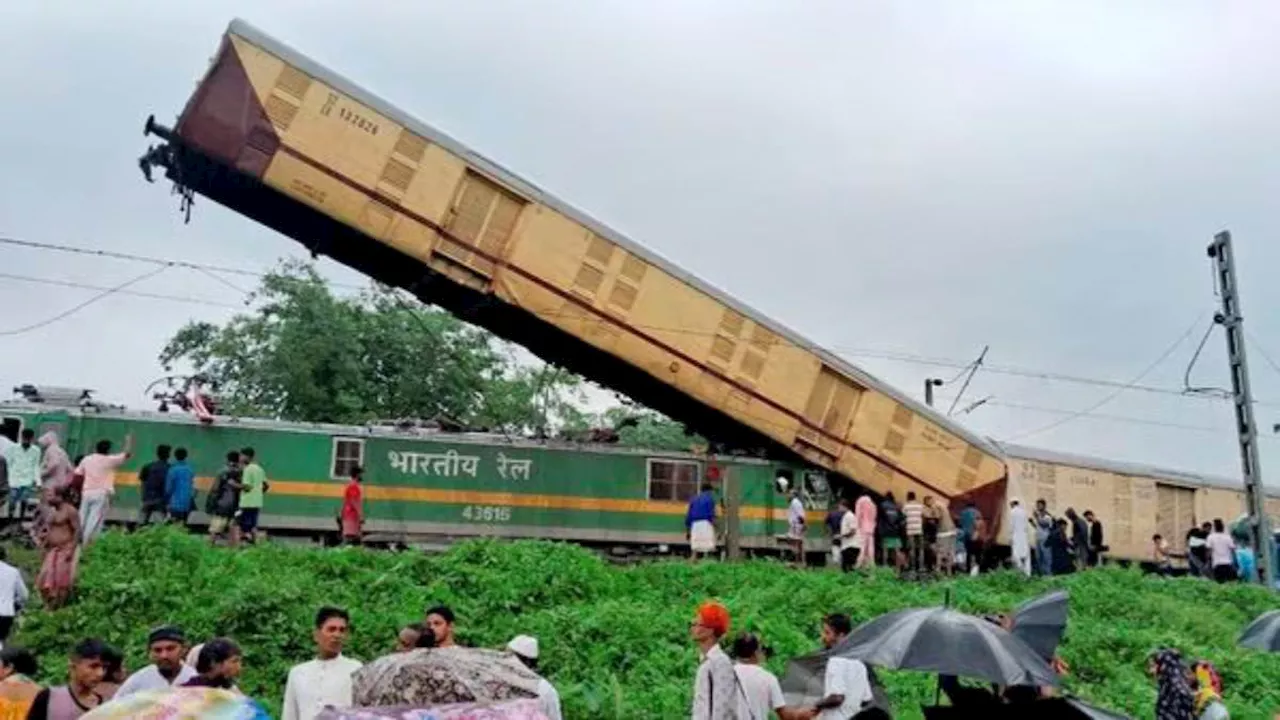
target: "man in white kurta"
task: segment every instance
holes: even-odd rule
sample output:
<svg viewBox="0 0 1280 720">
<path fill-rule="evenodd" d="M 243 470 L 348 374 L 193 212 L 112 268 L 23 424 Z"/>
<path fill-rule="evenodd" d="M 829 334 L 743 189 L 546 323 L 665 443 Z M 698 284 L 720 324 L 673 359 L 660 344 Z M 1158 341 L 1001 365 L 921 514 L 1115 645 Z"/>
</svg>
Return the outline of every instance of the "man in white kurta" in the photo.
<svg viewBox="0 0 1280 720">
<path fill-rule="evenodd" d="M 1011 499 L 1009 517 L 1010 523 L 1010 540 L 1012 560 L 1016 569 L 1027 576 L 1031 576 L 1031 560 L 1029 531 L 1031 530 L 1026 512 L 1017 499 Z"/>
<path fill-rule="evenodd" d="M 287 677 L 282 720 L 313 720 L 327 708 L 345 708 L 353 705 L 352 675 L 362 667 L 362 663 L 341 654 L 349 632 L 349 615 L 343 610 L 326 606 L 317 613 L 314 636 L 317 649 L 316 658 L 292 668 Z"/>
<path fill-rule="evenodd" d="M 539 679 L 537 690 L 539 708 L 547 720 L 562 720 L 562 713 L 558 693 L 552 684 L 539 673 L 538 668 L 539 646 L 536 638 L 526 635 L 519 635 L 509 642 L 507 647 L 525 666 L 538 675 Z"/>
</svg>

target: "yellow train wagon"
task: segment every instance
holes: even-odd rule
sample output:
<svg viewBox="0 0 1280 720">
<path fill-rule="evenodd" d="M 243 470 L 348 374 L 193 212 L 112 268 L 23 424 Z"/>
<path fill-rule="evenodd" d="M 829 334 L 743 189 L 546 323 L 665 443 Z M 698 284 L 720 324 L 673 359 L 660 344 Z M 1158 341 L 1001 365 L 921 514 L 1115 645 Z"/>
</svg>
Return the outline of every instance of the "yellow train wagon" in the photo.
<svg viewBox="0 0 1280 720">
<path fill-rule="evenodd" d="M 1152 535 L 1160 534 L 1176 553 L 1185 553 L 1185 535 L 1192 527 L 1220 518 L 1229 524 L 1246 511 L 1243 481 L 1139 464 L 1004 444 L 1009 471 L 1008 494 L 1002 511 L 1007 518 L 1008 499 L 1017 498 L 1029 511 L 1036 500 L 1044 499 L 1051 513 L 1059 517 L 1070 507 L 1080 514 L 1091 509 L 1102 524 L 1109 557 L 1141 562 L 1153 559 Z M 1265 506 L 1274 528 L 1280 519 L 1280 493 L 1269 491 Z M 1009 544 L 1008 522 L 1002 523 L 998 542 Z"/>
<path fill-rule="evenodd" d="M 171 130 L 148 121 L 148 130 L 166 140 L 141 159 L 144 171 L 161 166 L 189 200 L 198 192 L 392 286 L 397 286 L 526 347 L 541 357 L 632 396 L 726 445 L 794 454 L 877 492 L 932 494 L 945 502 L 970 493 L 984 501 L 1001 497 L 1006 466 L 992 444 L 824 350 L 445 135 L 241 21 L 233 21 L 206 75 Z"/>
</svg>

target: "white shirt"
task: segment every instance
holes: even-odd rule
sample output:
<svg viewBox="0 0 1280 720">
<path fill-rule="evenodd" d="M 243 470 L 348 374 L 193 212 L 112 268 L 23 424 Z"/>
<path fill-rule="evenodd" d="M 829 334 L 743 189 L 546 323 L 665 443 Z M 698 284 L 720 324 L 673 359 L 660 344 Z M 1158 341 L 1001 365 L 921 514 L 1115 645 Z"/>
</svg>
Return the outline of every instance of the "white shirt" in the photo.
<svg viewBox="0 0 1280 720">
<path fill-rule="evenodd" d="M 1029 554 L 1029 541 L 1028 534 L 1029 528 L 1027 515 L 1025 510 L 1020 504 L 1010 509 L 1009 515 L 1010 519 L 1011 549 L 1015 555 L 1023 556 Z"/>
<path fill-rule="evenodd" d="M 855 514 L 851 511 L 846 510 L 841 517 L 840 530 L 840 536 L 843 541 L 855 536 L 857 529 L 857 523 Z"/>
<path fill-rule="evenodd" d="M 768 720 L 772 712 L 785 706 L 786 702 L 777 677 L 758 665 L 738 663 L 734 667 L 741 689 L 737 697 L 739 706 L 739 720 Z"/>
<path fill-rule="evenodd" d="M 1214 566 L 1234 564 L 1234 543 L 1230 536 L 1225 533 L 1212 532 L 1205 541 L 1210 551 L 1211 563 Z"/>
<path fill-rule="evenodd" d="M 539 708 L 548 720 L 563 720 L 558 693 L 552 684 L 545 679 L 540 678 L 537 690 Z"/>
<path fill-rule="evenodd" d="M 696 675 L 692 714 L 693 720 L 738 720 L 738 706 L 735 698 L 737 691 L 737 679 L 732 662 L 718 645 L 713 645 L 703 658 Z"/>
<path fill-rule="evenodd" d="M 793 526 L 802 525 L 805 521 L 805 509 L 803 503 L 799 497 L 793 497 L 789 503 L 788 516 L 789 525 Z"/>
<path fill-rule="evenodd" d="M 845 698 L 839 707 L 823 710 L 818 717 L 822 720 L 845 720 L 854 716 L 863 708 L 864 704 L 874 700 L 865 665 L 860 661 L 845 658 L 833 657 L 828 660 L 824 684 L 824 696 L 841 695 Z"/>
<path fill-rule="evenodd" d="M 19 608 L 27 603 L 29 596 L 29 592 L 19 570 L 5 562 L 0 562 L 0 616 L 7 617 L 15 617 Z"/>
<path fill-rule="evenodd" d="M 353 690 L 352 675 L 364 665 L 358 661 L 340 655 L 330 660 L 316 659 L 293 667 L 288 673 L 283 706 L 283 720 L 314 720 L 326 707 L 345 708 L 353 706 Z"/>
<path fill-rule="evenodd" d="M 139 692 L 153 690 L 164 690 L 182 685 L 198 675 L 195 669 L 183 664 L 172 684 L 161 675 L 156 665 L 152 664 L 130 675 L 117 691 L 113 698 L 121 698 Z"/>
</svg>

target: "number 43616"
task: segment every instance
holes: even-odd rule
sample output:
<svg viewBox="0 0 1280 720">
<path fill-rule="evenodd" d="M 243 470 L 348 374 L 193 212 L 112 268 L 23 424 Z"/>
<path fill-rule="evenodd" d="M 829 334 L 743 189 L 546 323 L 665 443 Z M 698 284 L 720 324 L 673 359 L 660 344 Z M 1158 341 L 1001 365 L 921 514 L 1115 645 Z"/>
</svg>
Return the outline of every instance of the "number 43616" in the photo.
<svg viewBox="0 0 1280 720">
<path fill-rule="evenodd" d="M 469 521 L 476 522 L 509 522 L 511 519 L 511 507 L 491 506 L 469 505 L 464 507 L 462 514 L 463 518 Z"/>
</svg>

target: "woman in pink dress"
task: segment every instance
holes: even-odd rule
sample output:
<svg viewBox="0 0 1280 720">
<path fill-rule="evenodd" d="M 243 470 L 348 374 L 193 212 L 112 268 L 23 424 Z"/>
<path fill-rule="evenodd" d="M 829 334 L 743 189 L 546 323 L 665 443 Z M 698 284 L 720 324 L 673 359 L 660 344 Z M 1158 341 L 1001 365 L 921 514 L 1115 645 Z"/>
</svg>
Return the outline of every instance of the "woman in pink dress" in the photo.
<svg viewBox="0 0 1280 720">
<path fill-rule="evenodd" d="M 855 567 L 860 568 L 872 568 L 875 564 L 875 548 L 874 541 L 877 513 L 875 502 L 869 496 L 864 494 L 858 498 L 855 504 L 854 512 L 857 526 L 855 544 L 860 550 Z"/>
<path fill-rule="evenodd" d="M 348 544 L 359 544 L 361 540 L 363 521 L 363 494 L 361 485 L 363 470 L 357 466 L 351 470 L 350 481 L 344 490 L 344 499 L 340 516 L 341 531 L 344 542 Z"/>
</svg>

